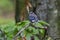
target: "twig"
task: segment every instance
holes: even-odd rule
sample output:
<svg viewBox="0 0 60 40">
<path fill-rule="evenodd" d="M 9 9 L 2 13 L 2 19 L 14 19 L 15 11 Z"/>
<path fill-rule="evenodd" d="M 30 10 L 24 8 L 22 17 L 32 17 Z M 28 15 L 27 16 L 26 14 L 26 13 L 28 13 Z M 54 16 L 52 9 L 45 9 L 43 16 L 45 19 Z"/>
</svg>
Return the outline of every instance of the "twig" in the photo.
<svg viewBox="0 0 60 40">
<path fill-rule="evenodd" d="M 31 26 L 37 29 L 47 29 L 47 27 L 40 27 L 42 28 L 38 27 L 37 27 L 31 23 L 30 24 Z"/>
<path fill-rule="evenodd" d="M 19 36 L 19 34 L 21 34 L 28 26 L 29 28 L 30 23 L 28 24 L 17 33 L 13 38 L 13 40 L 14 40 L 18 37 L 16 36 Z"/>
</svg>

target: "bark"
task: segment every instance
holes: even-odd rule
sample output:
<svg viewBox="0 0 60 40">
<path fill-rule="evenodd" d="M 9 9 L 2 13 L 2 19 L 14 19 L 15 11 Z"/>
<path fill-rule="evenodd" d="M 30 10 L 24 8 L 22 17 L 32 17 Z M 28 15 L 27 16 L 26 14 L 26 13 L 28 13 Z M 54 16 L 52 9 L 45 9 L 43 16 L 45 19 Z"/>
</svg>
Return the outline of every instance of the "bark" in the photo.
<svg viewBox="0 0 60 40">
<path fill-rule="evenodd" d="M 15 11 L 16 9 L 15 16 L 15 21 L 16 23 L 20 22 L 20 3 L 19 5 L 20 1 L 18 0 L 16 0 L 16 7 Z"/>
<path fill-rule="evenodd" d="M 15 11 L 16 9 L 15 16 L 15 22 L 17 23 L 21 21 L 23 21 L 27 19 L 27 15 L 26 8 L 25 0 L 16 0 L 16 7 Z"/>
<path fill-rule="evenodd" d="M 48 23 L 50 24 L 49 31 L 48 29 L 49 33 L 48 33 L 53 39 L 54 40 L 57 38 L 58 38 L 58 31 L 57 18 L 57 12 L 56 3 L 55 5 L 56 0 L 50 0 L 48 6 L 49 7 L 48 10 Z"/>
<path fill-rule="evenodd" d="M 57 19 L 57 12 L 56 5 L 55 4 L 56 0 L 38 0 L 36 1 L 37 3 L 36 13 L 40 20 L 42 20 L 47 21 L 50 25 L 48 31 L 48 35 L 52 37 L 54 39 L 56 39 L 58 36 L 58 32 Z M 33 4 L 34 4 L 34 3 L 33 2 Z"/>
<path fill-rule="evenodd" d="M 57 1 L 57 9 L 58 9 L 58 20 L 57 21 L 58 22 L 58 35 L 59 35 L 59 37 L 60 37 L 60 0 L 56 0 Z M 60 39 L 60 38 L 59 39 Z"/>
</svg>

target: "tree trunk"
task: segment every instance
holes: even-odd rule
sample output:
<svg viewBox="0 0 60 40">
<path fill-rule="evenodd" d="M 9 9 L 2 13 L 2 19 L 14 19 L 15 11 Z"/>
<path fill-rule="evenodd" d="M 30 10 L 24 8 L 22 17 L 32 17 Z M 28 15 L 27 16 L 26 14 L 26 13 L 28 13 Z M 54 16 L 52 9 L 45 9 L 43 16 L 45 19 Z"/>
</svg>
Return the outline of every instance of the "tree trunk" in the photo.
<svg viewBox="0 0 60 40">
<path fill-rule="evenodd" d="M 20 1 L 18 0 L 16 0 L 16 7 L 15 11 L 16 9 L 15 16 L 15 21 L 16 23 L 20 22 Z"/>
<path fill-rule="evenodd" d="M 48 31 L 48 35 L 52 37 L 54 39 L 56 39 L 58 36 L 58 32 L 57 19 L 57 12 L 56 5 L 55 4 L 56 0 L 38 0 L 36 1 L 37 3 L 36 13 L 40 20 L 42 20 L 47 21 L 50 25 Z M 33 2 L 32 4 L 34 4 Z"/>
<path fill-rule="evenodd" d="M 50 37 L 51 36 L 53 39 L 54 40 L 56 40 L 54 39 L 58 40 L 57 37 L 58 39 L 58 31 L 57 18 L 57 13 L 56 2 L 55 4 L 56 0 L 50 0 L 48 6 L 49 4 L 48 13 L 48 23 L 50 24 L 48 32 L 49 31 L 49 33 L 48 33 Z"/>
<path fill-rule="evenodd" d="M 28 19 L 26 18 L 27 16 L 26 7 L 25 0 L 16 0 L 16 7 L 15 11 L 16 9 L 15 16 L 15 22 L 18 23 L 18 22 Z"/>
<path fill-rule="evenodd" d="M 57 5 L 58 13 L 58 21 L 57 19 L 58 25 L 58 34 L 60 38 L 60 0 L 55 0 L 57 1 Z"/>
</svg>

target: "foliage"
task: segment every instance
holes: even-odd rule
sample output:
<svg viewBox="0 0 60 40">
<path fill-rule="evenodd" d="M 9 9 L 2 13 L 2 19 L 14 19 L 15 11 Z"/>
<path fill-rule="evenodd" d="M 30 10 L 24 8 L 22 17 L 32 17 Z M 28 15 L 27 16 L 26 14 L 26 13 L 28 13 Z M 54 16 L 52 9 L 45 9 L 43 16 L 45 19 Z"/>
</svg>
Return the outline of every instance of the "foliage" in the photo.
<svg viewBox="0 0 60 40">
<path fill-rule="evenodd" d="M 27 21 L 21 21 L 23 22 L 19 22 L 16 26 L 14 23 L 4 24 L 6 25 L 0 25 L 0 29 L 4 31 L 7 37 L 7 40 L 12 40 L 12 38 L 16 35 L 18 31 L 22 29 L 22 28 L 31 22 Z M 31 36 L 39 33 L 40 30 L 40 33 L 43 37 L 44 33 L 44 29 L 36 29 L 33 27 L 29 26 L 29 27 L 21 33 L 24 35 L 26 35 L 26 38 L 29 39 L 30 37 Z M 38 26 L 41 28 L 41 25 L 43 27 L 42 23 L 43 24 L 48 24 L 46 22 L 41 21 L 35 25 Z M 37 38 L 36 35 L 35 38 Z M 19 25 L 18 26 L 18 24 L 19 24 Z"/>
</svg>

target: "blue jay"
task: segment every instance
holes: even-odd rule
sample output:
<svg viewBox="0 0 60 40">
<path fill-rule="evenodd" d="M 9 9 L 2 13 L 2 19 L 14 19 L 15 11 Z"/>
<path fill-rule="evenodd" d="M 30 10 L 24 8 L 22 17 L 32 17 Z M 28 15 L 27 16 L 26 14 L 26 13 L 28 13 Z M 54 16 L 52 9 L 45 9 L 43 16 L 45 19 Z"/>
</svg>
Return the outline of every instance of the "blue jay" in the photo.
<svg viewBox="0 0 60 40">
<path fill-rule="evenodd" d="M 29 19 L 32 23 L 37 22 L 38 22 L 38 18 L 36 14 L 35 13 L 31 11 L 30 13 L 29 11 Z"/>
</svg>

